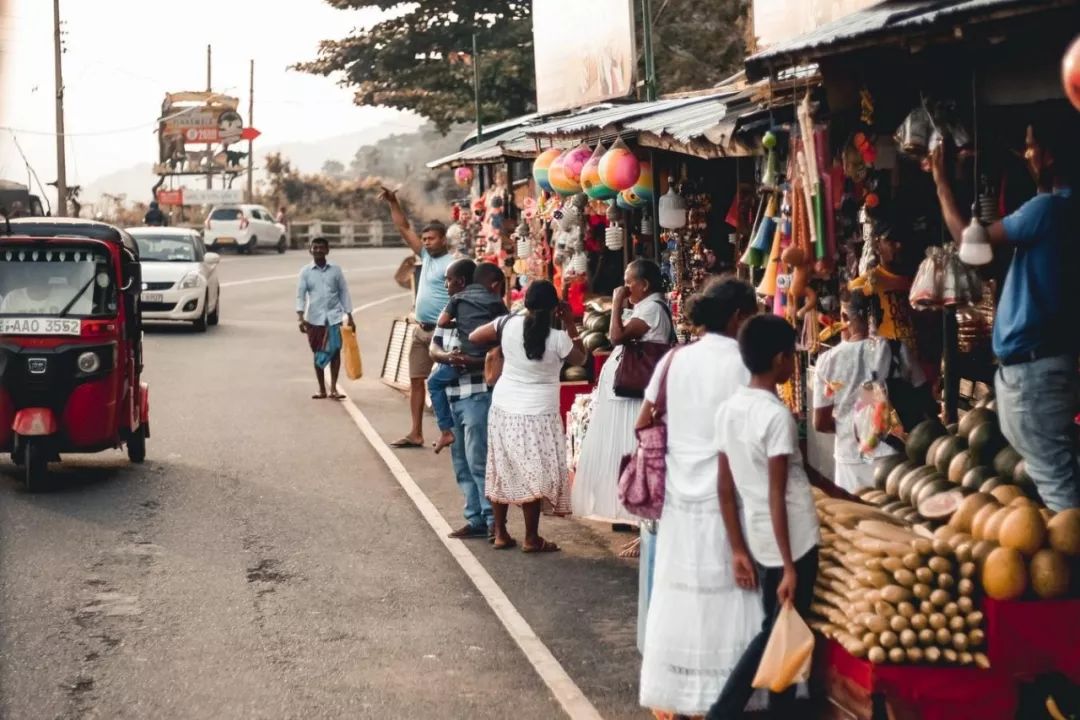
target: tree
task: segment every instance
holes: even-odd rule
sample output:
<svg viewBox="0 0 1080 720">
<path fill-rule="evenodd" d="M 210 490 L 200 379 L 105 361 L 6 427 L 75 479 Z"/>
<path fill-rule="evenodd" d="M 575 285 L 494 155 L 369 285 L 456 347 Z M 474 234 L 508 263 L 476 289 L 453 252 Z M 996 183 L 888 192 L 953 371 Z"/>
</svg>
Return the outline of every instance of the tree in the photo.
<svg viewBox="0 0 1080 720">
<path fill-rule="evenodd" d="M 345 172 L 345 165 L 340 161 L 332 159 L 327 159 L 322 166 L 322 173 L 334 177 L 341 177 Z"/>
<path fill-rule="evenodd" d="M 705 89 L 713 86 L 741 69 L 745 53 L 745 42 L 750 0 L 654 0 L 654 48 L 660 92 L 665 93 Z"/>
<path fill-rule="evenodd" d="M 382 105 L 416 112 L 432 120 L 440 132 L 447 132 L 455 122 L 474 122 L 472 37 L 476 32 L 480 58 L 481 117 L 490 123 L 529 112 L 535 107 L 535 86 L 532 49 L 531 0 L 418 0 L 405 7 L 397 0 L 325 0 L 338 9 L 375 9 L 394 12 L 368 29 L 356 31 L 344 39 L 321 42 L 317 59 L 296 65 L 302 71 L 322 75 L 342 74 L 342 84 L 354 88 L 357 105 Z"/>
</svg>

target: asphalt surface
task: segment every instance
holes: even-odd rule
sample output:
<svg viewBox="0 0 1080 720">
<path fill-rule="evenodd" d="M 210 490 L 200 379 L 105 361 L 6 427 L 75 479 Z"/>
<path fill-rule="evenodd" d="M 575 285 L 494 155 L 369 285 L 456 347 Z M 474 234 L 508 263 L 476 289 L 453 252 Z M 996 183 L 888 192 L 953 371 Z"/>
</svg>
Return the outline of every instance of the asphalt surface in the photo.
<svg viewBox="0 0 1080 720">
<path fill-rule="evenodd" d="M 202 335 L 182 327 L 149 328 L 145 340 L 152 431 L 146 464 L 130 467 L 121 451 L 70 457 L 52 468 L 55 487 L 42 495 L 23 492 L 14 466 L 0 461 L 0 718 L 558 718 L 566 716 L 531 665 L 339 403 L 309 399 L 315 387 L 308 349 L 293 320 L 294 275 L 307 256 L 292 251 L 283 256 L 226 257 L 219 269 L 223 285 L 221 325 Z M 635 649 L 636 563 L 615 558 L 613 549 L 627 539 L 600 525 L 544 518 L 541 531 L 564 546 L 564 552 L 544 557 L 494 551 L 482 541 L 468 546 L 604 718 L 648 718 L 636 703 L 639 660 Z M 407 312 L 410 302 L 390 279 L 405 250 L 341 250 L 330 255 L 346 269 L 356 307 L 379 302 L 358 314 L 366 377 L 342 385 L 387 442 L 403 435 L 408 423 L 405 399 L 377 380 L 391 321 Z M 446 457 L 415 449 L 397 455 L 450 524 L 459 526 L 461 501 Z"/>
</svg>

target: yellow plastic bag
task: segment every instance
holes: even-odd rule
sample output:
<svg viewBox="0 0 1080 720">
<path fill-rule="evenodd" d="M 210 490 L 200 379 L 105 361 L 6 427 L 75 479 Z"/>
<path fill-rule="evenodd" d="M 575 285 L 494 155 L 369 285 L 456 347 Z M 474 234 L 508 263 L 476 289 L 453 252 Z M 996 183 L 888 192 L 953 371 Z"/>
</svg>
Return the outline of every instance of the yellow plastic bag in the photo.
<svg viewBox="0 0 1080 720">
<path fill-rule="evenodd" d="M 353 328 L 344 323 L 341 328 L 342 354 L 344 368 L 349 379 L 354 380 L 359 380 L 362 376 L 362 361 L 357 339 Z"/>
<path fill-rule="evenodd" d="M 766 689 L 774 693 L 782 692 L 792 685 L 809 679 L 815 640 L 812 632 L 789 601 L 782 608 L 777 617 L 756 674 L 752 682 L 753 688 Z"/>
</svg>

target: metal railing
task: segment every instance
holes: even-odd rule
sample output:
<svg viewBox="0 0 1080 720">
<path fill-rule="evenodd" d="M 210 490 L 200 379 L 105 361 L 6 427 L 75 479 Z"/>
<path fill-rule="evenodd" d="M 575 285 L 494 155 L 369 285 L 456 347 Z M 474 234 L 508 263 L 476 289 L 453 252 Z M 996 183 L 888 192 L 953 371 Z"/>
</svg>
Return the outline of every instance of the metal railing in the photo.
<svg viewBox="0 0 1080 720">
<path fill-rule="evenodd" d="M 329 242 L 331 247 L 343 248 L 354 247 L 406 247 L 405 243 L 392 223 L 383 221 L 325 221 L 316 219 L 291 221 L 288 227 L 288 234 L 292 248 L 301 248 L 306 246 L 313 237 L 325 237 Z"/>
</svg>

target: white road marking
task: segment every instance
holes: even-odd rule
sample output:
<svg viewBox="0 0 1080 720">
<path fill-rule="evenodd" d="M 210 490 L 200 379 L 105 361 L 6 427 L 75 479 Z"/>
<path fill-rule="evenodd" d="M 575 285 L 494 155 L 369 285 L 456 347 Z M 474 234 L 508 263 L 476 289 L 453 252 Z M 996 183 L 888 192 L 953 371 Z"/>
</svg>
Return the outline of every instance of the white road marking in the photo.
<svg viewBox="0 0 1080 720">
<path fill-rule="evenodd" d="M 220 287 L 231 287 L 248 285 L 287 280 L 296 281 L 298 276 L 298 272 L 287 275 L 269 276 L 226 282 L 220 283 Z M 372 266 L 344 270 L 344 274 L 352 274 L 363 273 L 373 271 L 397 270 L 401 264 L 396 265 Z"/>
<path fill-rule="evenodd" d="M 539 638 L 492 577 L 462 541 L 447 538 L 452 528 L 411 476 L 392 450 L 383 440 L 357 405 L 347 395 L 343 404 L 349 415 L 441 541 L 489 605 L 504 627 L 520 648 L 536 672 L 548 687 L 571 720 L 603 720 L 599 713 L 550 651 Z"/>
<path fill-rule="evenodd" d="M 406 291 L 404 292 L 385 297 L 379 300 L 367 303 L 355 308 L 353 312 L 358 312 L 390 302 L 394 300 L 412 296 L 412 291 Z"/>
</svg>

